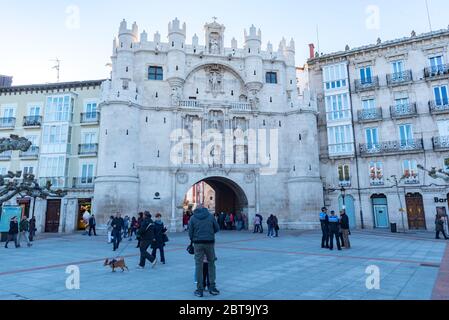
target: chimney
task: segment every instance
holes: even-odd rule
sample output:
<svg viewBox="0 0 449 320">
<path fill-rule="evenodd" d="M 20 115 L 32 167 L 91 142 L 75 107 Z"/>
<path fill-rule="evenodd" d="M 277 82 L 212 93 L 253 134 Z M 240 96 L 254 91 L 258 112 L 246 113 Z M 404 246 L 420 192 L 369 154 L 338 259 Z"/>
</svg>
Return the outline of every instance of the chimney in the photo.
<svg viewBox="0 0 449 320">
<path fill-rule="evenodd" d="M 309 51 L 310 59 L 313 59 L 315 56 L 315 47 L 313 43 L 309 44 Z"/>
</svg>

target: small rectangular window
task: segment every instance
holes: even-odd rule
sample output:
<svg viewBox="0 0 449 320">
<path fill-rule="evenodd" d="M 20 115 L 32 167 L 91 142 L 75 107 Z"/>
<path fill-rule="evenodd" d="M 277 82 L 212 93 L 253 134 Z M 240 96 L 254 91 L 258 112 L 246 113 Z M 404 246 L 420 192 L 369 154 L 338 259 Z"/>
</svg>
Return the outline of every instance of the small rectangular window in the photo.
<svg viewBox="0 0 449 320">
<path fill-rule="evenodd" d="M 163 79 L 163 69 L 162 67 L 154 66 L 150 66 L 149 68 L 149 72 L 148 79 L 151 80 L 155 80 L 162 81 Z"/>
<path fill-rule="evenodd" d="M 266 75 L 266 83 L 275 84 L 277 84 L 277 73 L 275 72 L 267 72 Z"/>
</svg>

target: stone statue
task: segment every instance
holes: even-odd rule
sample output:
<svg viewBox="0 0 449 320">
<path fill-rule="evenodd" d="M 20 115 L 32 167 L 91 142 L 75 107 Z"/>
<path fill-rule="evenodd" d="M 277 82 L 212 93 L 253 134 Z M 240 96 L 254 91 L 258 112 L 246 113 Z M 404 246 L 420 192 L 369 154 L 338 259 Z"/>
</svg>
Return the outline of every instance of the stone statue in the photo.
<svg viewBox="0 0 449 320">
<path fill-rule="evenodd" d="M 223 92 L 223 75 L 220 69 L 210 69 L 209 72 L 209 90 L 213 95 L 215 98 L 218 94 Z"/>
<path fill-rule="evenodd" d="M 213 54 L 220 54 L 220 46 L 219 41 L 217 36 L 211 35 L 210 46 L 210 53 Z"/>
</svg>

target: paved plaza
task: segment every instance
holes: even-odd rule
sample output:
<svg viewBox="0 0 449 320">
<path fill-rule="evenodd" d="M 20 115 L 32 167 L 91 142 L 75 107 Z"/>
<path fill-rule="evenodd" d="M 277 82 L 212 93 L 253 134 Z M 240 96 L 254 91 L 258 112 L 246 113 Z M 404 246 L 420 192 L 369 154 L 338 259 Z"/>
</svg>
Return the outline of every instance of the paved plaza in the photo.
<svg viewBox="0 0 449 320">
<path fill-rule="evenodd" d="M 449 295 L 449 256 L 446 242 L 433 239 L 431 233 L 390 234 L 386 232 L 354 231 L 351 238 L 353 249 L 346 251 L 329 251 L 320 248 L 320 233 L 315 231 L 292 231 L 282 233 L 280 238 L 271 239 L 261 234 L 229 232 L 220 232 L 217 237 L 217 284 L 222 293 L 219 297 L 205 296 L 205 300 L 219 299 L 232 300 L 272 300 L 373 299 L 447 299 Z M 155 269 L 137 270 L 138 252 L 133 241 L 122 253 L 131 271 L 112 273 L 110 268 L 103 267 L 104 258 L 114 256 L 111 245 L 106 244 L 103 236 L 89 237 L 78 234 L 40 238 L 32 248 L 23 247 L 15 250 L 12 244 L 9 249 L 0 248 L 0 300 L 71 300 L 75 299 L 116 300 L 194 300 L 194 260 L 185 250 L 189 242 L 186 234 L 170 234 L 170 240 L 166 248 L 167 265 L 158 264 Z M 80 290 L 70 290 L 66 289 L 66 268 L 71 265 L 79 266 L 80 273 Z M 367 290 L 366 281 L 369 276 L 366 272 L 368 266 L 377 266 L 380 271 L 380 290 Z M 121 246 L 126 246 L 129 241 L 124 241 Z"/>
</svg>

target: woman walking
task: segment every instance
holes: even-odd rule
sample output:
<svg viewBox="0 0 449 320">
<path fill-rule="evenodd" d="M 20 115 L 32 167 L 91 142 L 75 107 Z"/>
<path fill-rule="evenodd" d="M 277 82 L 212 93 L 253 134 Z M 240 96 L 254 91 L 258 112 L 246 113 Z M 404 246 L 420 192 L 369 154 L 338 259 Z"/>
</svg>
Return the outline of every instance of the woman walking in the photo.
<svg viewBox="0 0 449 320">
<path fill-rule="evenodd" d="M 112 217 L 111 215 L 110 218 L 107 223 L 107 232 L 108 240 L 108 244 L 111 244 L 112 240 L 112 232 L 113 228 L 112 226 L 112 222 L 114 219 L 113 215 Z"/>
<path fill-rule="evenodd" d="M 167 239 L 166 236 L 167 229 L 165 227 L 162 221 L 162 215 L 158 212 L 155 217 L 156 219 L 154 223 L 154 240 L 151 245 L 152 249 L 152 256 L 156 257 L 157 250 L 159 249 L 161 261 L 162 265 L 166 263 L 165 259 L 164 250 L 165 243 Z"/>
<path fill-rule="evenodd" d="M 8 234 L 8 237 L 5 246 L 5 248 L 8 248 L 8 244 L 10 241 L 14 241 L 16 249 L 20 247 L 20 243 L 19 245 L 18 241 L 19 226 L 18 222 L 17 217 L 14 216 L 10 221 L 10 226 Z"/>
<path fill-rule="evenodd" d="M 137 235 L 138 225 L 137 219 L 134 217 L 132 217 L 131 222 L 129 238 L 129 241 L 132 241 L 133 237 L 132 239 L 133 234 L 136 235 Z"/>
</svg>

